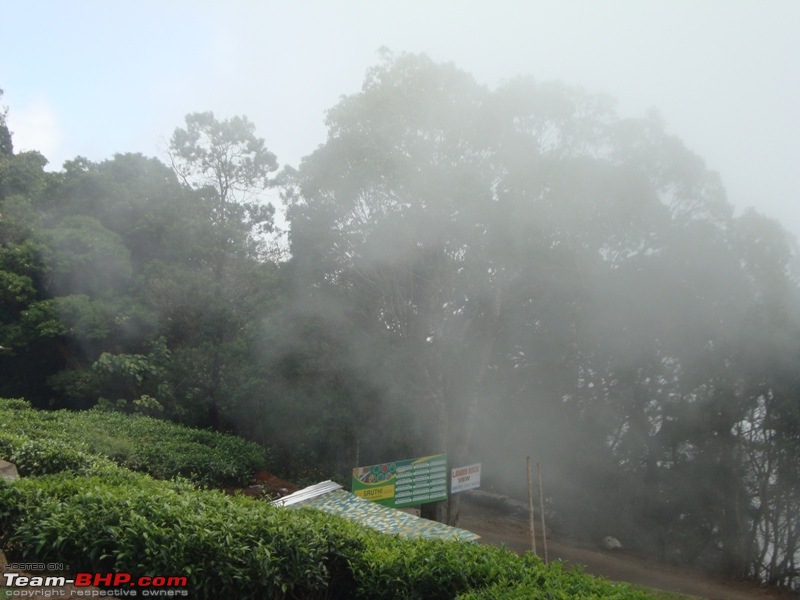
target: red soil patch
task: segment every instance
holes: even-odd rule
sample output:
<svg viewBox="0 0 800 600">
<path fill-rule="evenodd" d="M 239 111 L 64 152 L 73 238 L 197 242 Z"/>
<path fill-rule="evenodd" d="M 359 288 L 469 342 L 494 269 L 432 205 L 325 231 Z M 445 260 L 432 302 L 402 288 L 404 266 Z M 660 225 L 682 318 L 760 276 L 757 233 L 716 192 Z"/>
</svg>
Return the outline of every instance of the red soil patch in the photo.
<svg viewBox="0 0 800 600">
<path fill-rule="evenodd" d="M 265 470 L 260 470 L 254 474 L 252 484 L 244 488 L 226 489 L 226 493 L 237 493 L 259 499 L 270 500 L 286 496 L 298 490 L 300 488 L 293 483 L 279 478 Z"/>
</svg>

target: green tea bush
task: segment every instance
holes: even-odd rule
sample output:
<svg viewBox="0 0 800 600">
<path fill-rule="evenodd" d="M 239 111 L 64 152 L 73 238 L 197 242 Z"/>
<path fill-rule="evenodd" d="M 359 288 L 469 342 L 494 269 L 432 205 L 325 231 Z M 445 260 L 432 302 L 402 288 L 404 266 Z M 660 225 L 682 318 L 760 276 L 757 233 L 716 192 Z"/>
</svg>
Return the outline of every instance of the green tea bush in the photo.
<svg viewBox="0 0 800 600">
<path fill-rule="evenodd" d="M 279 509 L 260 501 L 196 488 L 193 482 L 216 485 L 243 483 L 267 458 L 259 447 L 230 436 L 190 429 L 146 417 L 91 411 L 81 413 L 36 411 L 20 400 L 0 400 L 0 455 L 13 459 L 24 477 L 14 482 L 0 481 L 0 543 L 13 559 L 69 563 L 75 571 L 128 571 L 135 576 L 186 575 L 192 598 L 314 598 L 507 600 L 511 599 L 614 598 L 625 600 L 649 597 L 643 592 L 567 570 L 559 564 L 545 565 L 532 555 L 520 556 L 499 548 L 436 540 L 407 540 L 371 531 L 344 519 L 309 509 Z M 125 467 L 131 467 L 171 481 L 158 480 Z"/>
<path fill-rule="evenodd" d="M 22 446 L 28 440 L 23 436 L 7 432 L 3 430 L 2 426 L 0 426 L 0 459 L 11 461 L 11 457 L 14 452 L 14 450 Z"/>
<path fill-rule="evenodd" d="M 513 581 L 506 580 L 497 582 L 482 589 L 470 591 L 457 596 L 459 600 L 569 600 L 573 599 L 590 600 L 652 600 L 653 596 L 644 591 L 625 584 L 614 583 L 599 577 L 594 577 L 584 574 L 578 569 L 566 569 L 562 563 L 556 562 L 548 565 L 546 571 L 535 574 L 529 571 L 519 571 L 520 576 Z"/>
<path fill-rule="evenodd" d="M 529 555 L 519 556 L 502 548 L 440 540 L 407 540 L 381 536 L 376 538 L 367 538 L 365 551 L 351 559 L 355 580 L 359 582 L 358 595 L 365 598 L 390 598 L 451 599 L 462 593 L 497 583 L 514 584 L 522 582 L 525 575 L 531 580 L 544 577 L 548 569 L 539 558 Z"/>
<path fill-rule="evenodd" d="M 29 440 L 46 438 L 51 439 L 68 439 L 70 433 L 63 429 L 60 416 L 63 411 L 55 412 L 37 410 L 15 404 L 17 401 L 11 400 L 12 408 L 7 408 L 6 403 L 10 401 L 0 401 L 0 433 L 19 435 Z"/>
<path fill-rule="evenodd" d="M 520 556 L 499 548 L 448 541 L 422 540 L 410 541 L 374 532 L 346 520 L 309 509 L 298 510 L 282 509 L 244 497 L 230 497 L 216 491 L 197 490 L 187 481 L 162 482 L 105 462 L 90 466 L 85 477 L 67 473 L 0 483 L 0 531 L 6 532 L 3 544 L 18 551 L 14 558 L 70 563 L 75 569 L 91 571 L 129 571 L 135 575 L 186 575 L 193 598 L 301 598 L 426 599 L 593 598 L 644 599 L 648 595 L 567 569 L 559 564 L 545 565 L 532 555 Z"/>
<path fill-rule="evenodd" d="M 14 399 L 0 398 L 0 409 L 17 410 L 31 409 L 31 406 L 29 402 L 21 398 Z"/>
<path fill-rule="evenodd" d="M 21 476 L 42 475 L 58 473 L 65 471 L 76 473 L 84 472 L 92 463 L 94 457 L 90 454 L 77 447 L 59 440 L 43 438 L 43 439 L 26 441 L 14 449 L 10 458 Z"/>
<path fill-rule="evenodd" d="M 22 549 L 22 559 L 31 558 L 41 561 L 68 561 L 74 569 L 98 571 L 124 570 L 139 575 L 181 574 L 188 578 L 193 597 L 210 598 L 230 597 L 243 598 L 326 597 L 331 574 L 328 567 L 336 558 L 329 529 L 318 515 L 306 515 L 243 498 L 234 498 L 215 491 L 199 491 L 186 482 L 163 482 L 141 475 L 75 477 L 62 472 L 56 476 L 22 479 L 12 485 L 0 484 L 0 500 L 6 508 L 0 512 L 0 530 L 11 532 L 4 541 L 6 545 Z"/>
<path fill-rule="evenodd" d="M 246 485 L 254 471 L 266 465 L 267 455 L 263 448 L 234 436 L 193 429 L 148 417 L 98 411 L 71 412 L 32 410 L 25 401 L 2 399 L 0 403 L 0 455 L 7 460 L 14 456 L 32 467 L 25 474 L 55 473 L 63 467 L 75 470 L 86 457 L 77 456 L 70 448 L 78 448 L 86 454 L 104 456 L 123 466 L 161 478 L 185 477 L 200 484 L 215 487 Z M 65 451 L 64 460 L 59 462 L 54 450 L 56 444 Z M 29 441 L 34 445 L 20 448 Z"/>
<path fill-rule="evenodd" d="M 158 478 L 186 477 L 200 484 L 219 487 L 246 485 L 254 471 L 265 466 L 267 457 L 264 449 L 255 444 L 234 436 L 214 432 L 192 429 L 149 417 L 96 411 L 86 411 L 79 413 L 69 413 L 68 422 L 73 425 L 75 434 L 87 444 L 93 452 L 104 455 L 127 467 L 150 474 Z"/>
</svg>

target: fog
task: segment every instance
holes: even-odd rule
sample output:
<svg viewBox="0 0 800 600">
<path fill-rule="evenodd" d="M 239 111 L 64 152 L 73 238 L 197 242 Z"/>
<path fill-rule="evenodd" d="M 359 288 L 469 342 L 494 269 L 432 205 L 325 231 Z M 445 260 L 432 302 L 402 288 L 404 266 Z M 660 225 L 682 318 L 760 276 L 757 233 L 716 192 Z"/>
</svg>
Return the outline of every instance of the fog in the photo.
<svg viewBox="0 0 800 600">
<path fill-rule="evenodd" d="M 61 335 L 39 403 L 84 408 L 106 393 L 156 398 L 168 417 L 241 434 L 267 445 L 286 476 L 345 478 L 354 466 L 444 452 L 453 467 L 481 461 L 485 488 L 524 498 L 526 455 L 541 463 L 554 528 L 593 542 L 611 533 L 636 552 L 721 573 L 796 588 L 800 522 L 798 503 L 800 310 L 797 263 L 799 122 L 797 4 L 614 3 L 507 4 L 493 12 L 473 4 L 257 7 L 237 2 L 218 9 L 179 3 L 137 10 L 82 4 L 84 11 L 44 5 L 14 9 L 0 69 L 16 156 L 39 149 L 57 176 L 38 187 L 2 188 L 3 209 L 31 202 L 36 241 L 45 247 L 39 300 L 54 297 Z M 184 114 L 210 110 L 221 119 L 246 114 L 265 146 L 208 113 L 202 116 L 219 138 L 180 138 Z M 34 313 L 13 307 L 15 344 L 47 330 L 24 322 Z M 253 234 L 272 223 L 270 210 L 252 199 L 274 202 L 281 239 Z M 460 497 L 435 509 L 431 516 L 457 524 Z M 177 157 L 199 170 L 179 181 L 167 168 Z M 219 167 L 197 150 L 203 142 L 226 150 Z M 132 378 L 128 387 L 101 379 L 115 370 Z M 242 166 L 243 179 L 228 188 L 229 167 Z M 256 147 L 269 168 L 262 172 L 251 161 Z M 280 257 L 264 249 L 265 240 L 287 249 Z"/>
<path fill-rule="evenodd" d="M 790 387 L 781 390 L 797 344 L 776 336 L 780 321 L 788 325 L 797 309 L 796 249 L 790 236 L 775 222 L 750 212 L 736 218 L 719 177 L 651 114 L 638 119 L 620 118 L 609 99 L 558 83 L 519 78 L 492 90 L 453 65 L 433 63 L 427 56 L 387 54 L 368 74 L 361 93 L 345 97 L 328 113 L 329 141 L 302 161 L 288 208 L 298 298 L 316 302 L 320 319 L 346 320 L 357 333 L 346 351 L 355 358 L 351 373 L 375 388 L 379 402 L 353 409 L 353 414 L 381 427 L 378 435 L 367 425 L 353 428 L 364 462 L 393 460 L 386 428 L 419 455 L 447 452 L 452 465 L 483 462 L 487 488 L 524 498 L 524 459 L 528 454 L 543 464 L 556 522 L 563 531 L 597 540 L 610 532 L 638 551 L 731 574 L 747 563 L 745 545 L 760 545 L 757 518 L 748 525 L 737 516 L 743 498 L 756 513 L 767 507 L 755 481 L 773 435 L 781 437 L 772 418 L 797 401 Z M 780 508 L 779 529 L 789 531 L 794 518 Z M 458 496 L 438 518 L 457 519 Z"/>
</svg>

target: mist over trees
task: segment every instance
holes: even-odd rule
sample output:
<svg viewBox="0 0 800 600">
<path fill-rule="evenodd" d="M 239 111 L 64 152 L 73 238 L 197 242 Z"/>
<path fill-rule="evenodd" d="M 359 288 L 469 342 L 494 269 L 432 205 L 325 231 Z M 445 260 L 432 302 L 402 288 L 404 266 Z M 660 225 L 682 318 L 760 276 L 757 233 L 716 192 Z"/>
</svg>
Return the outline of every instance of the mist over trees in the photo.
<svg viewBox="0 0 800 600">
<path fill-rule="evenodd" d="M 0 120 L 0 397 L 25 397 L 41 407 L 139 412 L 201 426 L 233 431 L 272 449 L 280 473 L 306 479 L 333 476 L 346 480 L 352 466 L 445 451 L 452 466 L 482 461 L 487 484 L 512 495 L 522 493 L 526 454 L 541 462 L 558 528 L 591 540 L 612 532 L 630 547 L 659 558 L 789 587 L 797 585 L 800 530 L 800 339 L 796 245 L 781 225 L 751 211 L 735 217 L 718 177 L 652 114 L 636 119 L 618 117 L 612 100 L 564 84 L 520 78 L 490 90 L 459 69 L 418 55 L 387 55 L 367 73 L 361 92 L 341 99 L 327 114 L 328 139 L 295 169 L 285 168 L 276 178 L 277 160 L 244 116 L 221 121 L 211 113 L 192 113 L 173 135 L 169 163 L 128 153 L 97 163 L 78 157 L 53 174 L 38 152 L 15 153 L 3 113 Z M 288 220 L 289 258 L 278 261 L 265 250 L 274 214 L 259 192 L 279 184 Z M 457 496 L 436 516 L 457 522 Z"/>
</svg>

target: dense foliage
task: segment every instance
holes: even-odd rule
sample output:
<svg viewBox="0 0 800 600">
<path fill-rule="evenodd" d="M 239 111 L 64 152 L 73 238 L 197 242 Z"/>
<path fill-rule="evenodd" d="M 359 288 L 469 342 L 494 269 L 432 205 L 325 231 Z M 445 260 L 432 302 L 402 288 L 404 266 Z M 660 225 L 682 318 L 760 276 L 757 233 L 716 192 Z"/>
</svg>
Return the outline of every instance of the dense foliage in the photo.
<svg viewBox="0 0 800 600">
<path fill-rule="evenodd" d="M 35 557 L 37 561 L 66 562 L 75 570 L 100 572 L 125 571 L 137 575 L 157 576 L 165 573 L 186 575 L 192 598 L 399 598 L 450 599 L 464 595 L 468 598 L 513 598 L 524 591 L 526 598 L 610 598 L 646 600 L 649 594 L 573 571 L 567 571 L 558 563 L 548 566 L 530 555 L 522 557 L 500 548 L 439 541 L 408 541 L 370 531 L 342 519 L 311 510 L 277 509 L 266 503 L 243 497 L 231 497 L 215 491 L 198 491 L 186 482 L 163 482 L 113 466 L 103 465 L 90 468 L 83 477 L 68 473 L 23 479 L 14 484 L 0 483 L 0 531 L 4 532 L 3 543 L 23 560 Z"/>
<path fill-rule="evenodd" d="M 169 162 L 124 153 L 97 164 L 77 156 L 55 172 L 45 172 L 46 158 L 37 152 L 16 152 L 2 113 L 0 132 L 0 396 L 27 398 L 36 407 L 55 409 L 105 408 L 235 433 L 270 449 L 287 476 L 344 476 L 355 465 L 447 451 L 453 465 L 482 461 L 487 484 L 520 494 L 526 454 L 541 462 L 556 526 L 590 539 L 613 533 L 629 547 L 662 559 L 788 587 L 800 585 L 800 312 L 796 243 L 780 225 L 750 210 L 735 216 L 719 179 L 652 114 L 640 119 L 617 116 L 612 101 L 568 86 L 522 78 L 489 90 L 455 67 L 420 56 L 387 56 L 368 72 L 361 92 L 342 98 L 327 114 L 328 139 L 298 166 L 272 178 L 278 163 L 248 120 L 195 112 L 172 138 Z M 182 441 L 158 456 L 143 456 L 134 436 L 130 446 L 109 440 L 105 453 L 152 465 L 157 474 L 196 472 L 189 457 L 170 464 Z M 289 238 L 276 240 L 272 209 L 259 194 L 277 184 L 285 202 Z M 21 434 L 10 430 L 3 444 L 26 456 L 57 451 L 48 445 L 20 447 Z M 83 453 L 98 451 L 90 435 L 64 459 L 80 471 Z M 458 519 L 457 499 L 436 512 L 440 519 Z M 288 256 L 270 252 L 288 240 Z"/>
<path fill-rule="evenodd" d="M 160 479 L 183 477 L 200 484 L 218 487 L 247 485 L 256 470 L 265 466 L 267 458 L 263 448 L 234 436 L 189 428 L 143 416 L 112 413 L 97 410 L 74 412 L 64 410 L 49 412 L 31 409 L 23 400 L 0 400 L 0 458 L 15 462 L 21 475 L 41 475 L 68 471 L 80 473 L 96 463 L 99 456 L 130 469 L 143 472 Z"/>
</svg>

